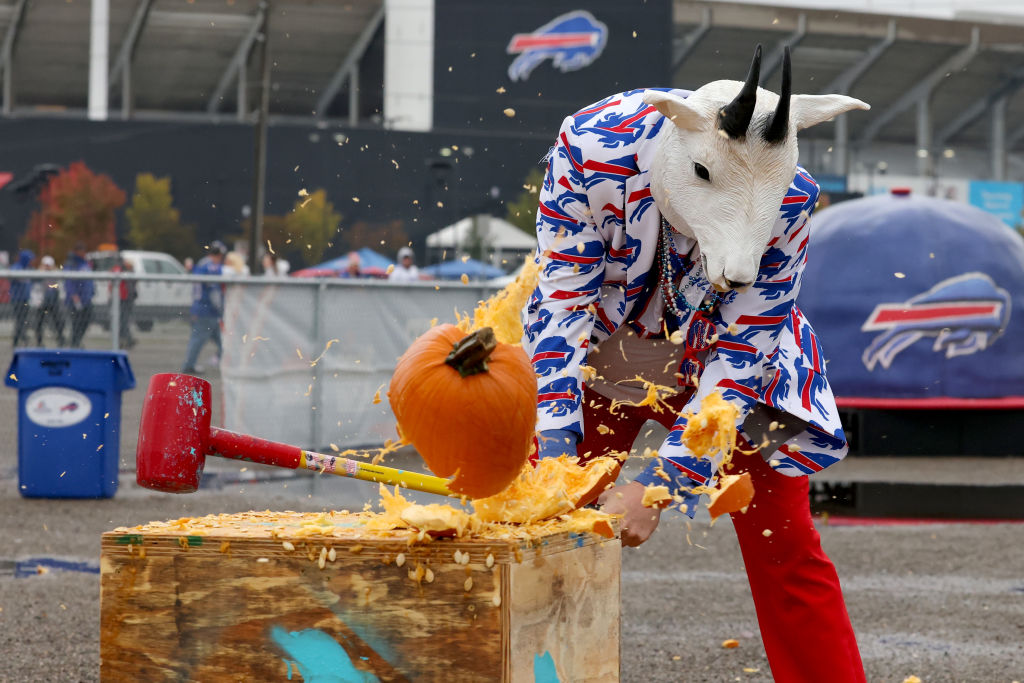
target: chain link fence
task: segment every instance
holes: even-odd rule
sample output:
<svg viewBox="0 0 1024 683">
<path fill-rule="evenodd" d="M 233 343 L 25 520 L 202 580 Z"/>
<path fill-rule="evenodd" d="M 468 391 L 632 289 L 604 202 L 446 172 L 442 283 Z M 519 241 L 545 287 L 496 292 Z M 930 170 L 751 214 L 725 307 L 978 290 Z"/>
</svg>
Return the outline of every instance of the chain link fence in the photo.
<svg viewBox="0 0 1024 683">
<path fill-rule="evenodd" d="M 496 290 L 483 284 L 466 285 L 441 281 L 399 285 L 384 281 L 223 276 L 168 276 L 101 272 L 0 271 L 0 345 L 6 345 L 9 361 L 16 348 L 76 348 L 126 351 L 138 385 L 122 395 L 121 471 L 133 471 L 143 397 L 151 375 L 182 370 L 194 322 L 190 310 L 194 289 L 204 285 L 219 287 L 225 304 L 218 323 L 223 349 L 207 342 L 198 355 L 195 372 L 211 382 L 214 397 L 213 425 L 318 450 L 379 445 L 396 435 L 385 388 L 399 354 L 435 320 L 453 323 L 455 311 L 468 311 Z M 0 438 L 6 446 L 0 456 L 0 475 L 16 476 L 18 408 L 17 390 L 0 391 Z M 67 294 L 81 281 L 92 283 L 93 296 L 89 302 L 75 301 Z M 24 284 L 29 284 L 30 296 L 24 299 Z"/>
</svg>

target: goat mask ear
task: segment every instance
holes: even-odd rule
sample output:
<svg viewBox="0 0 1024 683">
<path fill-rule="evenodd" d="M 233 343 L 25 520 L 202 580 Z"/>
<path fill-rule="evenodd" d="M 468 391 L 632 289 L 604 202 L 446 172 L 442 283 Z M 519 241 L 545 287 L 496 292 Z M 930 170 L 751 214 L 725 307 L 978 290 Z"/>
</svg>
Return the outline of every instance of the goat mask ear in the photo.
<svg viewBox="0 0 1024 683">
<path fill-rule="evenodd" d="M 702 129 L 706 122 L 706 117 L 695 109 L 686 99 L 662 91 L 648 90 L 643 94 L 643 102 L 653 106 L 668 119 L 678 127 L 685 130 L 696 131 Z"/>
<path fill-rule="evenodd" d="M 840 114 L 855 109 L 869 110 L 870 106 L 862 101 L 851 97 L 836 94 L 822 95 L 791 95 L 791 120 L 798 130 L 807 128 L 831 119 Z"/>
</svg>

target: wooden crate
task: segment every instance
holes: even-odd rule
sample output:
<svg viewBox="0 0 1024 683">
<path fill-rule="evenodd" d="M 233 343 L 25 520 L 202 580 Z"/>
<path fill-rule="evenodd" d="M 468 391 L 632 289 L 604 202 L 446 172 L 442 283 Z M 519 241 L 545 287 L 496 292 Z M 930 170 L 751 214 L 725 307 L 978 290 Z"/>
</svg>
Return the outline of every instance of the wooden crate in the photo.
<svg viewBox="0 0 1024 683">
<path fill-rule="evenodd" d="M 191 522 L 117 530 L 103 534 L 101 566 L 101 678 L 105 681 L 299 681 L 303 680 L 372 681 L 617 681 L 619 675 L 620 541 L 548 527 L 535 537 L 520 539 L 476 537 L 408 544 L 408 532 L 371 532 L 362 528 L 364 517 L 333 515 L 331 536 L 309 536 L 311 515 L 293 514 L 293 523 L 283 526 L 254 516 L 246 523 L 206 524 L 199 533 Z"/>
</svg>

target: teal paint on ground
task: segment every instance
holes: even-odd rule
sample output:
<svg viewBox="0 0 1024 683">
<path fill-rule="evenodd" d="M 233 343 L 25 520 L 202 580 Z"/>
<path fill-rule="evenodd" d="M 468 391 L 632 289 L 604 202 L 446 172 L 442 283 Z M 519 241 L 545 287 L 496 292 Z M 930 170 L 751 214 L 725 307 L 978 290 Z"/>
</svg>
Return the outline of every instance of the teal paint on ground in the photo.
<svg viewBox="0 0 1024 683">
<path fill-rule="evenodd" d="M 271 631 L 271 638 L 295 663 L 295 667 L 307 683 L 379 683 L 379 679 L 373 673 L 357 670 L 348 654 L 341 645 L 328 634 L 318 629 L 308 629 L 297 632 L 289 632 L 276 625 Z"/>
<path fill-rule="evenodd" d="M 553 658 L 548 650 L 542 655 L 534 655 L 534 671 L 535 683 L 560 683 L 560 682 Z"/>
</svg>

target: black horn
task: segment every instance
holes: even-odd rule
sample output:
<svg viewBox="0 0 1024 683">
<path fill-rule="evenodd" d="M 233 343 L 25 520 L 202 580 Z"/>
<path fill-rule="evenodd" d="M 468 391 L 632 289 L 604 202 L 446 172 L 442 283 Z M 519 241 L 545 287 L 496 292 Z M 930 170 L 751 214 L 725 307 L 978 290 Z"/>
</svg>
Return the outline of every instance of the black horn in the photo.
<svg viewBox="0 0 1024 683">
<path fill-rule="evenodd" d="M 756 101 L 756 92 L 758 85 L 762 52 L 762 47 L 758 43 L 744 86 L 734 100 L 720 110 L 719 115 L 719 126 L 730 138 L 739 138 L 744 137 L 754 112 Z"/>
<path fill-rule="evenodd" d="M 788 131 L 791 90 L 791 71 L 790 48 L 786 46 L 783 53 L 782 64 L 782 81 L 780 95 L 776 110 L 767 120 L 764 132 L 764 139 L 771 144 L 776 144 L 781 142 L 786 138 Z"/>
</svg>

